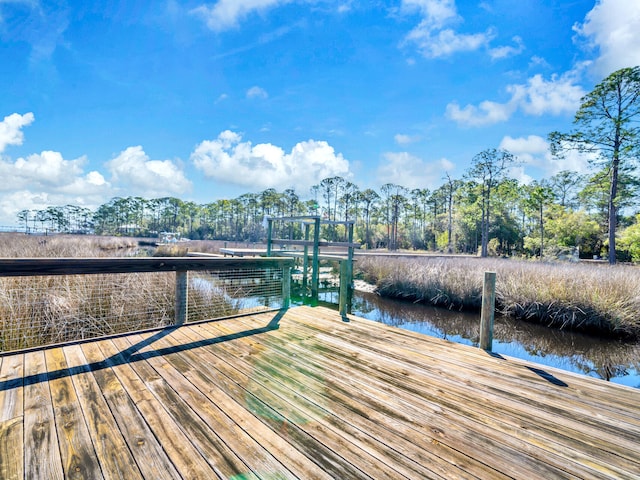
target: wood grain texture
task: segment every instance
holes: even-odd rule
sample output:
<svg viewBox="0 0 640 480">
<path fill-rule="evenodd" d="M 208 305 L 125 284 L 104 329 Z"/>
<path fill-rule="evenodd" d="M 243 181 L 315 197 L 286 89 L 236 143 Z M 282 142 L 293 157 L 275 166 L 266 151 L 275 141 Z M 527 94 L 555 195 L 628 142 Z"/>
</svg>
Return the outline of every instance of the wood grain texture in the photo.
<svg viewBox="0 0 640 480">
<path fill-rule="evenodd" d="M 34 258 L 0 259 L 0 276 L 8 277 L 13 276 L 92 274 L 132 273 L 141 272 L 165 272 L 169 271 L 249 269 L 254 268 L 281 268 L 286 265 L 293 266 L 293 260 L 288 258 L 228 258 L 190 257 L 145 257 L 135 258 L 116 257 L 112 258 Z"/>
<path fill-rule="evenodd" d="M 69 376 L 61 376 L 57 378 L 49 379 L 49 386 L 51 393 L 63 469 L 65 478 L 74 479 L 99 479 L 103 478 L 95 451 L 81 410 L 78 401 L 73 384 Z M 49 372 L 65 371 L 68 367 L 62 348 L 57 348 L 44 351 Z"/>
<path fill-rule="evenodd" d="M 78 345 L 73 345 L 64 349 L 66 359 L 72 373 L 72 379 L 78 398 L 78 402 L 83 414 L 93 442 L 93 446 L 98 456 L 102 472 L 106 478 L 116 478 L 139 479 L 143 477 L 118 425 L 91 370 L 92 370 Z"/>
<path fill-rule="evenodd" d="M 284 312 L 269 312 L 116 337 L 39 351 L 0 356 L 0 478 L 110 478 L 281 479 L 553 478 L 638 479 L 640 463 L 640 391 L 516 359 L 488 354 L 484 351 L 350 316 L 345 322 L 337 312 L 323 308 L 296 307 Z"/>
<path fill-rule="evenodd" d="M 52 404 L 47 378 L 44 351 L 27 353 L 24 357 L 24 374 L 34 380 L 24 386 L 24 465 L 25 479 L 60 479 L 64 478 Z"/>
<path fill-rule="evenodd" d="M 8 357 L 0 358 L 1 363 L 0 370 L 0 382 L 5 388 L 0 389 L 0 478 L 13 480 L 24 478 L 24 444 L 23 415 L 24 411 L 23 398 L 23 375 L 24 355 L 18 354 Z"/>
</svg>

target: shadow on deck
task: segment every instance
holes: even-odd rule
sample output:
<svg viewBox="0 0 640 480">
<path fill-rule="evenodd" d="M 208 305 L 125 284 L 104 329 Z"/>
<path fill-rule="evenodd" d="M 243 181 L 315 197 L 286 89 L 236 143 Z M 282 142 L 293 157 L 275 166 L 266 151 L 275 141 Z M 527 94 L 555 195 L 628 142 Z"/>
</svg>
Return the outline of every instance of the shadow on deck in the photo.
<svg viewBox="0 0 640 480">
<path fill-rule="evenodd" d="M 337 312 L 325 308 L 297 307 L 291 309 L 132 334 L 0 357 L 0 478 L 200 478 L 207 479 L 342 478 L 633 478 L 640 469 L 640 391 L 486 352 L 350 316 L 345 323 Z"/>
</svg>

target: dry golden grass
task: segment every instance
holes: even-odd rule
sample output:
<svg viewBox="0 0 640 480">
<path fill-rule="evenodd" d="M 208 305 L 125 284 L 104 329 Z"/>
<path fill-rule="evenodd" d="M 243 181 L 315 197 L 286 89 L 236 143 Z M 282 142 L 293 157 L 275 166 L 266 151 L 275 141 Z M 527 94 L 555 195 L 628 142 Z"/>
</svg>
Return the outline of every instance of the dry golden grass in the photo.
<svg viewBox="0 0 640 480">
<path fill-rule="evenodd" d="M 0 234 L 0 257 L 8 258 L 73 257 L 103 257 L 129 253 L 138 246 L 137 240 L 131 238 L 70 235 L 36 236 L 17 233 Z"/>
<path fill-rule="evenodd" d="M 153 273 L 24 277 L 0 277 L 0 351 L 6 351 L 170 325 L 174 322 L 175 288 L 175 275 L 170 272 Z M 137 240 L 128 238 L 81 236 L 29 236 L 21 234 L 1 234 L 0 239 L 0 257 L 9 258 L 52 257 L 104 257 L 139 254 Z M 189 321 L 232 314 L 237 310 L 227 299 L 222 291 L 189 289 L 189 304 L 195 307 L 189 313 Z"/>
<path fill-rule="evenodd" d="M 497 272 L 496 289 L 497 310 L 507 315 L 556 327 L 624 337 L 640 337 L 640 268 L 632 266 L 618 266 L 559 263 L 555 264 L 504 259 L 456 258 L 436 257 L 413 258 L 366 257 L 357 259 L 356 267 L 367 281 L 375 284 L 381 295 L 424 302 L 456 309 L 480 309 L 484 271 Z"/>
</svg>

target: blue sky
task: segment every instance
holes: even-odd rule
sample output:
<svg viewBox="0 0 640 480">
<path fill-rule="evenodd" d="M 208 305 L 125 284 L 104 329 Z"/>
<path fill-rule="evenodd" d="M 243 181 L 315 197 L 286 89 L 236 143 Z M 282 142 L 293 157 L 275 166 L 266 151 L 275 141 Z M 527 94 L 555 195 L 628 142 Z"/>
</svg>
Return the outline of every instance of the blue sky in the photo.
<svg viewBox="0 0 640 480">
<path fill-rule="evenodd" d="M 640 0 L 410 0 L 386 1 L 326 0 L 111 1 L 107 2 L 24 0 L 0 0 L 0 175 L 0 225 L 16 224 L 16 211 L 70 203 L 93 208 L 115 196 L 174 197 L 204 203 L 264 190 L 294 188 L 303 198 L 321 179 L 339 174 L 365 189 L 391 182 L 413 188 L 434 188 L 442 184 L 445 173 L 460 179 L 475 154 L 489 147 L 508 148 L 523 162 L 512 174 L 523 181 L 550 176 L 562 169 L 585 170 L 585 160 L 574 156 L 561 163 L 549 155 L 546 137 L 551 130 L 568 130 L 582 95 L 615 69 L 640 64 Z"/>
</svg>

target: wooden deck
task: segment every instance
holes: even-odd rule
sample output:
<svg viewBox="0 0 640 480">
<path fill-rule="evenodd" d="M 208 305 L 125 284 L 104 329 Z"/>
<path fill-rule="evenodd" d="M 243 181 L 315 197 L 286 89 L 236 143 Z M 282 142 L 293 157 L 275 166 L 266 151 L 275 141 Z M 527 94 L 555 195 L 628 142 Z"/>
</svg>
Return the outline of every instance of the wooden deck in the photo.
<svg viewBox="0 0 640 480">
<path fill-rule="evenodd" d="M 327 479 L 516 478 L 640 478 L 640 391 L 498 355 L 357 318 L 342 321 L 336 312 L 323 308 L 295 307 L 284 313 L 273 312 L 91 342 L 0 357 L 0 479 L 113 478 Z"/>
</svg>

